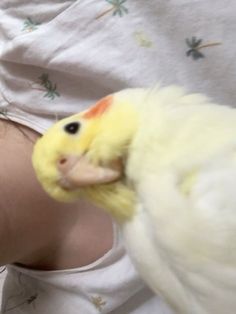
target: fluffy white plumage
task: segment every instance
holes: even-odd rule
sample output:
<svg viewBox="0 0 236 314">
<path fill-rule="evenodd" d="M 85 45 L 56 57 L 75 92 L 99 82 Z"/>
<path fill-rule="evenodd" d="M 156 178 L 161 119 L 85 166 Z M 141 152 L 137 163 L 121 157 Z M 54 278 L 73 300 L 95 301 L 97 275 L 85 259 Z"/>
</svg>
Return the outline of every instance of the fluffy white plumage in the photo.
<svg viewBox="0 0 236 314">
<path fill-rule="evenodd" d="M 198 95 L 180 96 L 181 91 L 173 89 L 170 94 L 165 94 L 168 90 L 162 90 L 159 96 L 160 106 L 156 106 L 158 94 L 150 96 L 146 110 L 142 117 L 141 125 L 130 150 L 129 160 L 127 168 L 128 177 L 136 188 L 139 204 L 134 218 L 122 225 L 125 242 L 138 270 L 155 292 L 162 295 L 173 307 L 178 314 L 232 314 L 236 312 L 236 154 L 236 110 L 222 106 L 210 104 L 208 100 Z"/>
<path fill-rule="evenodd" d="M 236 110 L 228 107 L 211 104 L 209 100 L 198 94 L 186 95 L 181 88 L 172 86 L 167 88 L 151 90 L 127 90 L 114 94 L 114 102 L 107 115 L 105 111 L 97 130 L 93 135 L 99 145 L 95 146 L 95 140 L 91 138 L 85 140 L 90 143 L 86 150 L 90 159 L 102 163 L 107 162 L 120 143 L 117 139 L 118 133 L 125 144 L 125 164 L 124 171 L 128 188 L 132 187 L 136 196 L 136 209 L 120 224 L 128 251 L 141 275 L 156 293 L 161 294 L 178 314 L 232 314 L 236 312 L 236 167 Z M 128 116 L 122 115 L 122 121 L 112 122 L 107 130 L 104 122 L 116 116 L 118 108 L 121 112 L 123 104 Z M 59 124 L 59 128 L 53 130 L 53 139 L 55 142 L 55 131 L 61 130 L 64 124 L 82 118 L 75 116 Z M 39 161 L 35 163 L 41 181 L 44 181 L 43 170 Z M 47 145 L 48 138 L 38 149 L 47 146 L 47 157 L 54 154 Z M 55 179 L 52 184 L 47 182 L 46 189 L 51 193 Z M 122 130 L 121 125 L 128 130 L 129 138 L 125 138 L 125 130 Z M 122 206 L 115 204 L 117 212 L 117 217 Z M 116 144 L 108 151 L 111 143 Z M 42 156 L 35 153 L 35 159 Z M 109 137 L 109 128 L 113 135 Z M 52 162 L 57 160 L 54 155 Z M 107 156 L 103 161 L 101 156 Z M 114 203 L 117 198 L 114 193 Z"/>
</svg>

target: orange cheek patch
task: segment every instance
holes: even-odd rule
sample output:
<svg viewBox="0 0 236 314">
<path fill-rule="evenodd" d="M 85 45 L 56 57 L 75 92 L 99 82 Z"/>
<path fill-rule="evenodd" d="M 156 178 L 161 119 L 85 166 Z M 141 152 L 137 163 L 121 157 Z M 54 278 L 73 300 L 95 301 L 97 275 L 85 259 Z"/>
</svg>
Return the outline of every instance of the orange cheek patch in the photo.
<svg viewBox="0 0 236 314">
<path fill-rule="evenodd" d="M 86 119 L 89 119 L 100 116 L 101 115 L 110 107 L 113 101 L 113 96 L 110 95 L 103 98 L 93 106 L 89 110 L 84 113 L 82 117 Z"/>
</svg>

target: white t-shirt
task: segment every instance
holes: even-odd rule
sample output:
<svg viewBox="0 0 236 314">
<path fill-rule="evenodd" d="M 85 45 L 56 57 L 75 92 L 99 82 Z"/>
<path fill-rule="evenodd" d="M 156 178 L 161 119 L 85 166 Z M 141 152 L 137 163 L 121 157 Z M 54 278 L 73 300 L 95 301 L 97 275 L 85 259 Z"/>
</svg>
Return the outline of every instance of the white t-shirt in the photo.
<svg viewBox="0 0 236 314">
<path fill-rule="evenodd" d="M 235 59 L 236 51 L 235 37 L 236 31 L 236 0 L 150 0 L 146 1 L 138 0 L 32 0 L 0 0 L 0 114 L 42 133 L 57 119 L 78 112 L 105 95 L 127 87 L 151 86 L 160 81 L 162 85 L 177 84 L 185 86 L 188 91 L 205 93 L 215 101 L 224 104 L 235 105 L 236 67 Z M 85 314 L 96 313 L 143 314 L 166 313 L 158 298 L 154 298 L 142 285 L 122 247 L 118 243 L 113 249 L 97 262 L 84 268 L 51 272 L 32 271 L 9 265 L 9 271 L 4 289 L 3 302 L 3 313 Z"/>
<path fill-rule="evenodd" d="M 236 101 L 235 84 L 236 62 L 235 64 L 236 46 L 234 39 L 236 31 L 235 15 L 236 5 L 235 0 L 167 0 L 150 0 L 146 1 L 136 0 L 35 0 L 31 1 L 13 0 L 0 0 L 0 90 L 4 98 L 0 103 L 0 107 L 14 120 L 42 132 L 58 118 L 80 111 L 107 94 L 127 87 L 150 86 L 160 81 L 164 85 L 176 83 L 185 86 L 189 92 L 203 92 L 218 102 L 234 105 Z"/>
<path fill-rule="evenodd" d="M 37 271 L 28 269 L 13 265 L 8 266 L 8 271 L 4 288 L 2 309 L 1 313 L 22 314 L 95 314 L 103 313 L 118 314 L 170 314 L 172 313 L 160 298 L 156 297 L 143 283 L 134 269 L 123 247 L 121 239 L 115 227 L 114 243 L 112 249 L 96 262 L 84 267 L 65 270 L 53 271 Z"/>
</svg>

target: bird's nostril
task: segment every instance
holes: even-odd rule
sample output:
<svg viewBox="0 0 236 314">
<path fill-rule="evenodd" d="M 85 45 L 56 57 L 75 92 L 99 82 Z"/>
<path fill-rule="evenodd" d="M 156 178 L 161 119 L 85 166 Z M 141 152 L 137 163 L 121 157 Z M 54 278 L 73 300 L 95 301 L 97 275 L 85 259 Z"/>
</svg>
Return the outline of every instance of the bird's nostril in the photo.
<svg viewBox="0 0 236 314">
<path fill-rule="evenodd" d="M 59 159 L 57 163 L 57 166 L 58 170 L 63 172 L 67 170 L 65 169 L 69 166 L 68 163 L 68 159 L 65 157 L 63 157 Z"/>
<path fill-rule="evenodd" d="M 61 158 L 58 163 L 61 165 L 65 164 L 67 161 L 67 159 L 65 158 Z"/>
<path fill-rule="evenodd" d="M 68 155 L 70 156 L 60 156 L 58 159 L 57 164 L 57 168 L 60 172 L 65 174 L 66 172 L 71 170 L 78 160 L 78 157 Z"/>
</svg>

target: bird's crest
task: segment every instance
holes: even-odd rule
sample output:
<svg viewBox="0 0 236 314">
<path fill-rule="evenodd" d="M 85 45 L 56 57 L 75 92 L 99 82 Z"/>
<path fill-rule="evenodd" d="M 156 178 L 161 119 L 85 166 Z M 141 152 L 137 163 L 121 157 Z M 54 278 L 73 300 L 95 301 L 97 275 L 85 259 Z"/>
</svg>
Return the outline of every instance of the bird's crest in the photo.
<svg viewBox="0 0 236 314">
<path fill-rule="evenodd" d="M 101 115 L 109 108 L 113 101 L 113 96 L 111 95 L 108 96 L 103 98 L 99 101 L 82 115 L 83 118 L 88 119 L 94 118 L 99 116 Z"/>
</svg>

